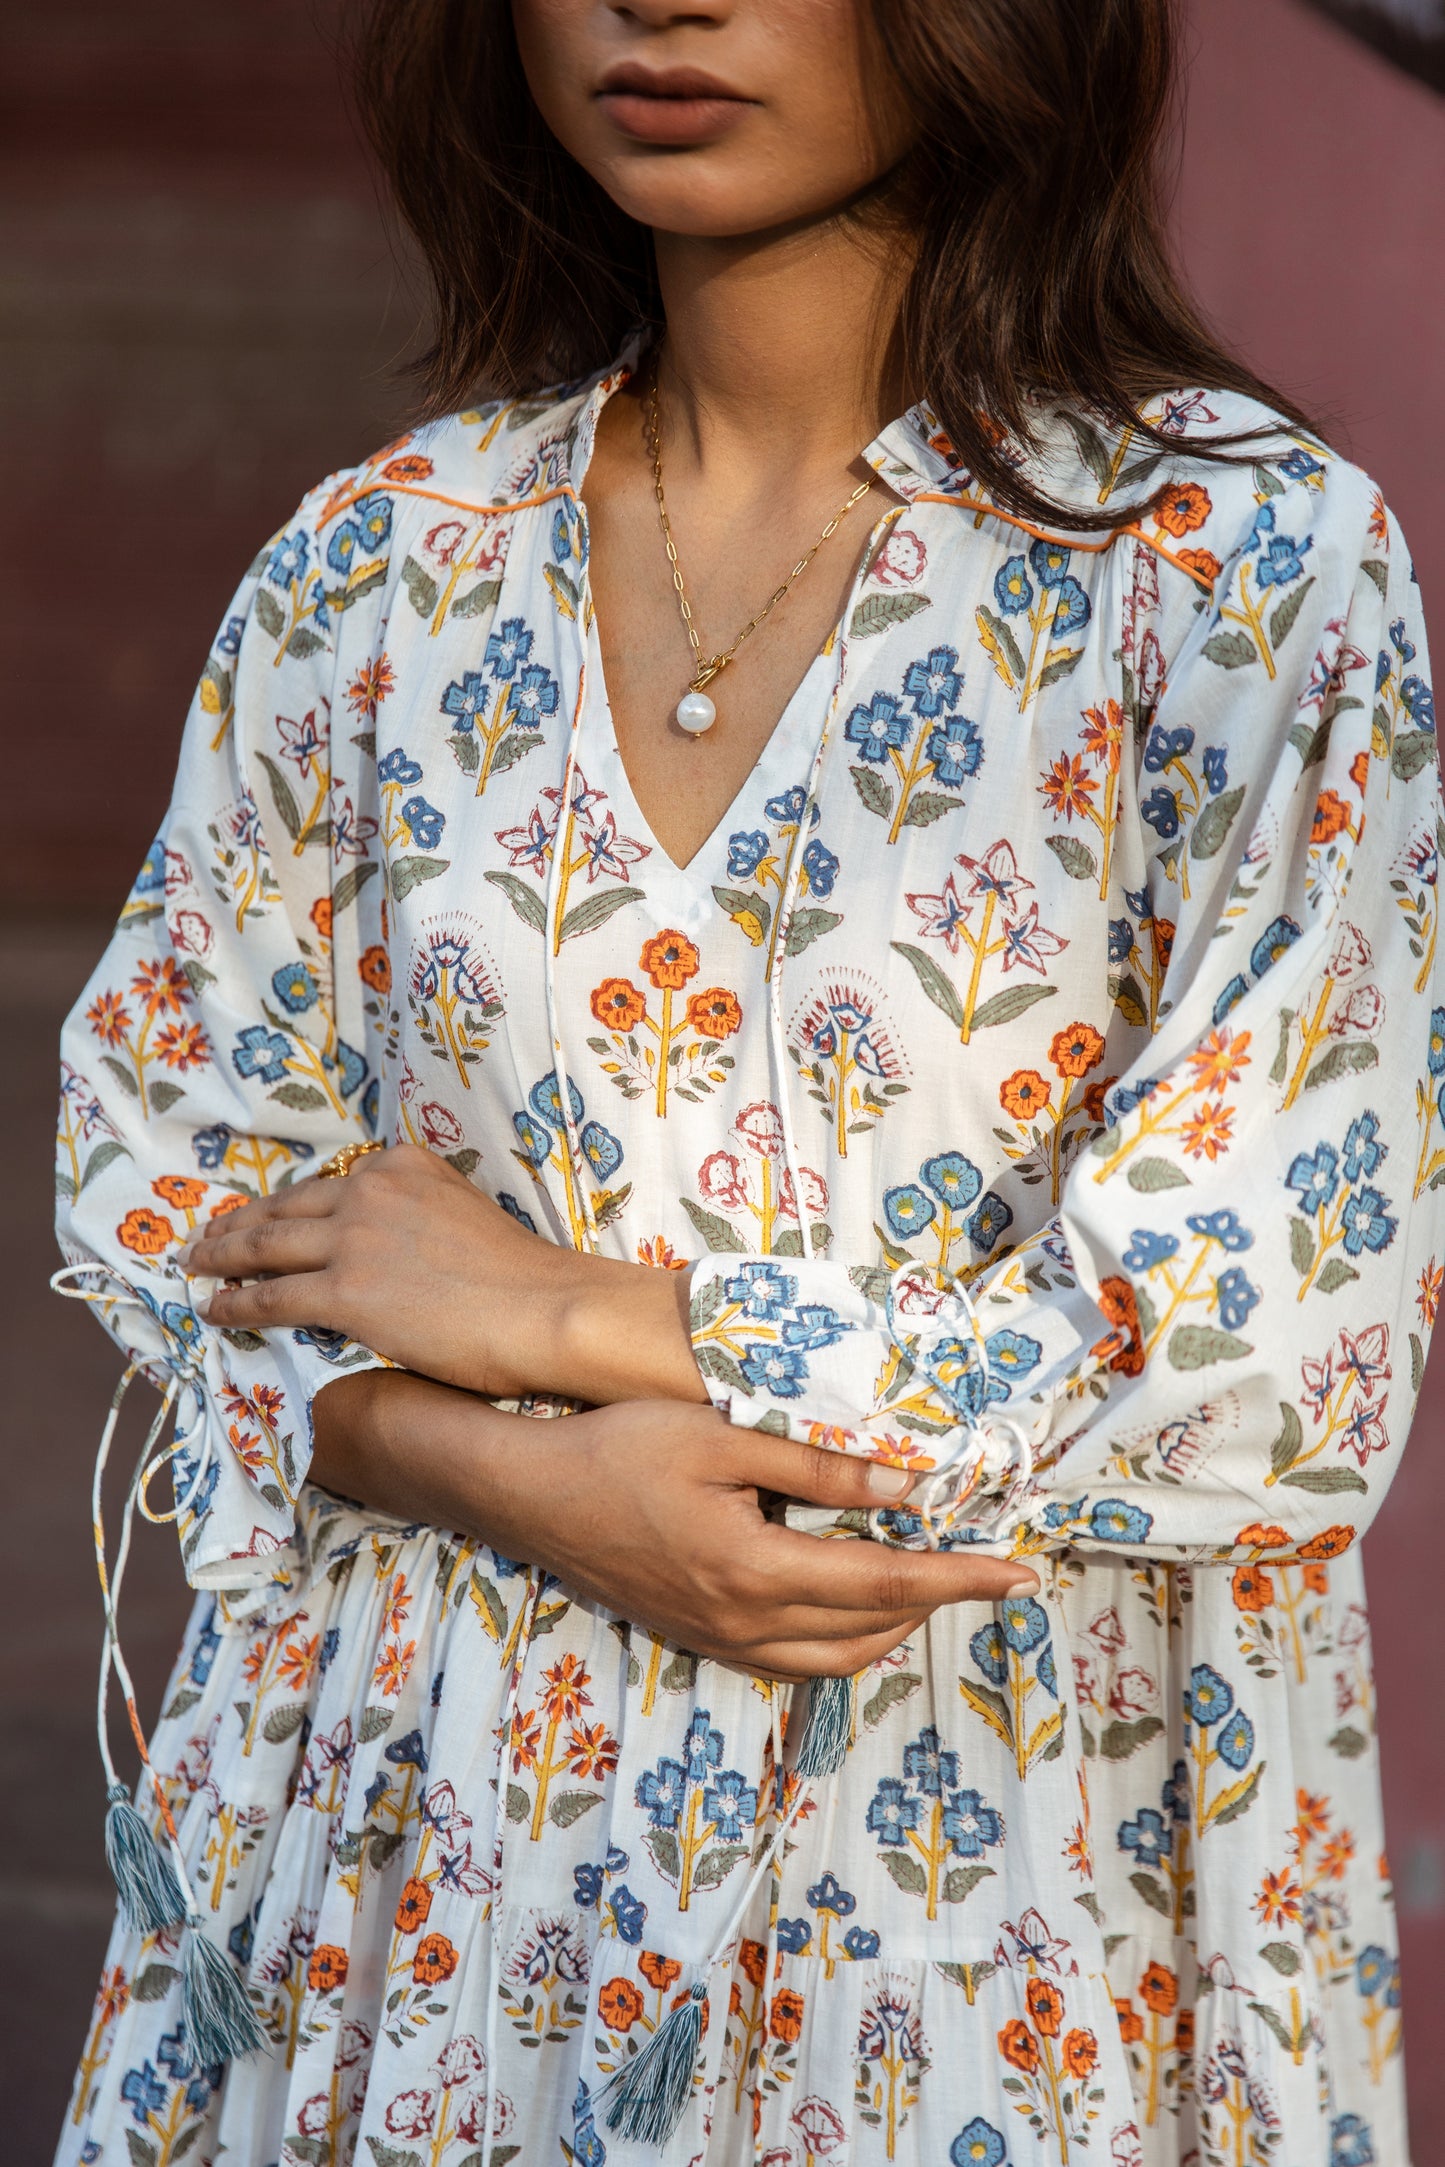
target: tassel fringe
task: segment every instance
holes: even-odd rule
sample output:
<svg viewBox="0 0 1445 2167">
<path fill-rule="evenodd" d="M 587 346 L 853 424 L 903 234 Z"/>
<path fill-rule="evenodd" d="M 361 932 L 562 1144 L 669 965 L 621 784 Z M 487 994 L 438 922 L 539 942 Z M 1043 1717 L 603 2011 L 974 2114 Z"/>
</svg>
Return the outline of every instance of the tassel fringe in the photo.
<svg viewBox="0 0 1445 2167">
<path fill-rule="evenodd" d="M 152 1934 L 180 1924 L 186 1916 L 186 1902 L 169 1857 L 156 1843 L 145 1820 L 123 1785 L 118 1783 L 109 1790 L 104 1835 L 106 1857 L 126 1921 L 137 1933 Z"/>
<path fill-rule="evenodd" d="M 612 2095 L 606 2126 L 630 2142 L 661 2146 L 671 2141 L 690 2098 L 707 1997 L 707 1985 L 700 1981 L 693 1986 L 686 1999 L 673 2009 L 644 2046 L 603 2088 L 603 2096 Z"/>
<path fill-rule="evenodd" d="M 797 1775 L 807 1781 L 834 1774 L 843 1768 L 852 1743 L 855 1721 L 856 1687 L 852 1676 L 839 1677 L 815 1676 L 810 1688 L 806 1714 L 795 1765 Z"/>
<path fill-rule="evenodd" d="M 267 2042 L 237 1972 L 205 1934 L 195 1914 L 188 1919 L 182 1959 L 182 2028 L 192 2063 L 206 2068 L 263 2049 Z"/>
</svg>

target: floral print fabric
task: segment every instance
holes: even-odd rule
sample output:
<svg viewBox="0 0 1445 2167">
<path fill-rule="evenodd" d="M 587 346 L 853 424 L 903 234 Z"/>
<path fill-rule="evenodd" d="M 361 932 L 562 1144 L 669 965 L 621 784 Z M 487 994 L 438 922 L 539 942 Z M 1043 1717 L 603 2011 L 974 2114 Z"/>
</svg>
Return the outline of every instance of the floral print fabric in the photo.
<svg viewBox="0 0 1445 2167">
<path fill-rule="evenodd" d="M 212 1931 L 242 1972 L 271 2050 L 224 2073 L 188 2058 L 171 1944 L 116 1930 L 59 2159 L 390 2167 L 602 2167 L 645 2155 L 609 2129 L 606 2086 L 696 1982 L 708 1990 L 693 2096 L 668 2159 L 797 2167 L 902 2159 L 1347 2167 L 1404 2160 L 1398 1972 L 1378 1806 L 1368 1631 L 1357 1547 L 1407 1433 L 1442 1281 L 1428 1199 L 1445 1175 L 1445 1008 L 1436 1005 L 1437 763 L 1428 665 L 1405 544 L 1366 479 L 1294 431 L 1227 465 L 1043 415 L 1036 458 L 1045 483 L 1100 508 L 1168 483 L 1142 521 L 1080 540 L 1034 533 L 981 499 L 923 408 L 888 428 L 866 455 L 892 490 L 839 625 L 720 827 L 685 870 L 669 863 L 631 795 L 606 706 L 578 489 L 611 375 L 576 393 L 455 417 L 328 481 L 256 561 L 201 677 L 171 813 L 65 1036 L 59 1184 L 66 1256 L 92 1265 L 110 1329 L 180 1399 L 179 1536 L 198 1602 L 153 1748 Z M 1041 1597 L 950 1609 L 860 1680 L 847 1765 L 799 1794 L 787 1693 L 699 1661 L 479 1544 L 343 1504 L 306 1483 L 312 1398 L 333 1375 L 380 1358 L 327 1332 L 223 1333 L 199 1322 L 173 1258 L 190 1228 L 370 1135 L 435 1149 L 543 1234 L 692 1275 L 695 1349 L 729 1419 L 914 1465 L 920 1484 L 904 1509 L 822 1526 L 831 1538 L 988 1545 L 1036 1565 Z M 1149 410 L 1168 432 L 1262 426 L 1234 397 L 1189 393 Z"/>
</svg>

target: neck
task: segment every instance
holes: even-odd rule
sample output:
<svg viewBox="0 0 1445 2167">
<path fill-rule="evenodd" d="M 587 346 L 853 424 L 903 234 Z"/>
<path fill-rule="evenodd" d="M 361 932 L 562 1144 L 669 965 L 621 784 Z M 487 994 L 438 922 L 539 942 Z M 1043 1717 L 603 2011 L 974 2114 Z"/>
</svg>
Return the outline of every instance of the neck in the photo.
<svg viewBox="0 0 1445 2167">
<path fill-rule="evenodd" d="M 833 218 L 767 235 L 718 240 L 660 233 L 656 235 L 657 264 L 667 328 L 660 365 L 660 387 L 676 449 L 702 467 L 735 455 L 831 467 L 850 459 L 918 394 L 904 379 L 895 327 L 912 256 L 905 238 L 883 222 Z"/>
</svg>

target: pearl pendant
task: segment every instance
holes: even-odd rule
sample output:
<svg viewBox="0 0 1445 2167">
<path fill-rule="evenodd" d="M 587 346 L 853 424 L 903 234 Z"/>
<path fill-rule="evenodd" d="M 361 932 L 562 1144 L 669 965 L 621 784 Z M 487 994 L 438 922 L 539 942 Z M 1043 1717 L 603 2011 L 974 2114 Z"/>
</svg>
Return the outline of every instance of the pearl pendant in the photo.
<svg viewBox="0 0 1445 2167">
<path fill-rule="evenodd" d="M 716 705 L 706 693 L 696 690 L 689 690 L 678 703 L 675 713 L 675 718 L 679 727 L 691 736 L 701 735 L 712 727 L 716 719 Z"/>
</svg>

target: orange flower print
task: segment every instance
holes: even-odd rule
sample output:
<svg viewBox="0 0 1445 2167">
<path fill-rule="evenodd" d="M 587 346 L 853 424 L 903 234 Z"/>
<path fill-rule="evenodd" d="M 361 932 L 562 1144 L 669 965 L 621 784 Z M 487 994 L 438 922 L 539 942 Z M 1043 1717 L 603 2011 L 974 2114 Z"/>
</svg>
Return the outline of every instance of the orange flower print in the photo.
<svg viewBox="0 0 1445 2167">
<path fill-rule="evenodd" d="M 234 1192 L 219 1200 L 208 1214 L 208 1222 L 214 1221 L 244 1207 L 248 1200 L 246 1196 L 238 1192 Z"/>
<path fill-rule="evenodd" d="M 427 1883 L 412 1876 L 405 1883 L 398 1904 L 395 1916 L 396 1931 L 404 1934 L 418 1931 L 425 1923 L 431 1908 L 433 1892 Z"/>
<path fill-rule="evenodd" d="M 569 1652 L 543 1673 L 542 1703 L 550 1719 L 573 1722 L 591 1702 L 591 1696 L 586 1690 L 592 1679 L 578 1655 Z"/>
<path fill-rule="evenodd" d="M 1158 1961 L 1152 1961 L 1146 1968 L 1140 1980 L 1139 1993 L 1147 2008 L 1157 2015 L 1169 2015 L 1175 2007 L 1178 1999 L 1178 1981 L 1173 1971 Z"/>
<path fill-rule="evenodd" d="M 198 1023 L 165 1025 L 156 1036 L 155 1046 L 165 1066 L 181 1073 L 206 1065 L 210 1059 L 210 1043 L 203 1026 Z"/>
<path fill-rule="evenodd" d="M 124 1005 L 123 997 L 117 992 L 110 991 L 100 994 L 86 1011 L 86 1018 L 94 1035 L 105 1045 L 114 1047 L 122 1044 L 132 1024 L 131 1015 Z"/>
<path fill-rule="evenodd" d="M 1137 2043 L 1144 2036 L 1144 2020 L 1135 2009 L 1130 1998 L 1116 1998 L 1115 2007 L 1122 2041 L 1126 2045 Z"/>
<path fill-rule="evenodd" d="M 763 1985 L 765 1975 L 766 1951 L 763 1943 L 745 1938 L 740 1944 L 738 1960 L 739 1966 L 752 1985 L 759 1988 Z"/>
<path fill-rule="evenodd" d="M 1354 1838 L 1350 1832 L 1342 1830 L 1323 1845 L 1321 1853 L 1321 1866 L 1327 1878 L 1338 1881 L 1344 1879 L 1355 1850 Z"/>
<path fill-rule="evenodd" d="M 640 957 L 640 967 L 658 990 L 678 991 L 696 975 L 700 966 L 700 957 L 697 948 L 679 931 L 665 930 L 644 943 Z"/>
<path fill-rule="evenodd" d="M 382 995 L 389 993 L 392 985 L 392 974 L 390 958 L 387 949 L 379 944 L 373 944 L 365 950 L 359 960 L 358 967 L 360 978 L 370 989 Z"/>
<path fill-rule="evenodd" d="M 1302 1563 L 1300 1570 L 1303 1583 L 1308 1592 L 1318 1595 L 1328 1595 L 1330 1585 L 1328 1567 L 1323 1563 L 1316 1561 Z"/>
<path fill-rule="evenodd" d="M 380 1687 L 384 1697 L 395 1697 L 399 1695 L 408 1675 L 417 1650 L 417 1643 L 414 1639 L 403 1646 L 398 1640 L 385 1644 L 374 1671 L 373 1682 Z"/>
<path fill-rule="evenodd" d="M 591 1013 L 604 1027 L 623 1032 L 631 1031 L 646 1013 L 646 998 L 630 980 L 618 976 L 604 980 L 590 995 Z"/>
<path fill-rule="evenodd" d="M 205 1199 L 209 1184 L 194 1177 L 169 1175 L 155 1178 L 151 1184 L 153 1193 L 177 1210 L 194 1211 Z"/>
<path fill-rule="evenodd" d="M 1249 1065 L 1248 1048 L 1251 1036 L 1248 1032 L 1232 1033 L 1226 1026 L 1212 1031 L 1188 1057 L 1194 1088 L 1201 1091 L 1211 1090 L 1222 1091 L 1239 1083 L 1243 1068 Z"/>
<path fill-rule="evenodd" d="M 1356 1529 L 1350 1525 L 1334 1525 L 1301 1546 L 1298 1553 L 1300 1558 L 1326 1560 L 1339 1556 L 1352 1546 L 1356 1538 Z"/>
<path fill-rule="evenodd" d="M 1154 919 L 1153 924 L 1153 941 L 1160 971 L 1167 971 L 1176 931 L 1175 923 L 1167 919 Z M 1246 1042 L 1249 1034 L 1243 1034 Z"/>
<path fill-rule="evenodd" d="M 1066 2034 L 1062 2046 L 1062 2058 L 1066 2071 L 1077 2079 L 1087 2078 L 1096 2066 L 1098 2055 L 1098 2041 L 1093 2031 L 1085 2028 L 1073 2028 Z"/>
<path fill-rule="evenodd" d="M 1302 1893 L 1300 1885 L 1288 1868 L 1276 1874 L 1267 1872 L 1263 1877 L 1254 1907 L 1262 1922 L 1268 1926 L 1299 1922 L 1302 1916 Z"/>
<path fill-rule="evenodd" d="M 1433 1330 L 1438 1313 L 1442 1292 L 1445 1288 L 1445 1266 L 1438 1265 L 1433 1255 L 1420 1274 L 1416 1299 L 1416 1305 L 1421 1323 L 1426 1330 Z"/>
<path fill-rule="evenodd" d="M 1328 841 L 1348 827 L 1350 820 L 1349 809 L 1335 790 L 1327 789 L 1320 793 L 1316 803 L 1311 830 L 1311 842 L 1318 843 Z"/>
<path fill-rule="evenodd" d="M 1212 508 L 1211 499 L 1206 489 L 1196 483 L 1183 483 L 1171 487 L 1156 505 L 1154 515 L 1159 526 L 1177 539 L 1205 525 Z"/>
<path fill-rule="evenodd" d="M 122 1245 L 136 1255 L 147 1257 L 159 1255 L 177 1238 L 173 1223 L 163 1214 L 140 1205 L 129 1211 L 117 1227 L 117 1236 Z"/>
<path fill-rule="evenodd" d="M 1049 1059 L 1062 1077 L 1079 1079 L 1099 1064 L 1105 1051 L 1105 1042 L 1101 1034 L 1086 1023 L 1076 1022 L 1057 1034 L 1050 1043 Z"/>
<path fill-rule="evenodd" d="M 318 897 L 313 904 L 309 915 L 312 923 L 321 939 L 328 942 L 332 939 L 333 915 L 333 908 L 330 896 Z"/>
<path fill-rule="evenodd" d="M 1029 1980 L 1026 1992 L 1026 2003 L 1038 2032 L 1044 2037 L 1056 2037 L 1060 2030 L 1064 2008 L 1063 1998 L 1059 1990 L 1046 1980 L 1036 1977 Z"/>
<path fill-rule="evenodd" d="M 1265 1524 L 1255 1522 L 1240 1530 L 1235 1538 L 1236 1546 L 1247 1548 L 1285 1548 L 1289 1542 L 1289 1536 L 1284 1528 L 1275 1523 Z"/>
<path fill-rule="evenodd" d="M 1135 1290 L 1128 1279 L 1118 1275 L 1108 1275 L 1099 1284 L 1098 1305 L 1115 1330 L 1089 1350 L 1096 1360 L 1106 1361 L 1110 1371 L 1133 1377 L 1142 1373 L 1146 1361 Z"/>
<path fill-rule="evenodd" d="M 737 1031 L 741 1022 L 741 1008 L 735 995 L 727 989 L 711 988 L 690 997 L 687 1006 L 687 1022 L 699 1035 L 714 1041 L 722 1041 Z"/>
<path fill-rule="evenodd" d="M 1233 1143 L 1234 1110 L 1219 1102 L 1201 1102 L 1196 1113 L 1185 1120 L 1179 1132 L 1185 1154 L 1195 1159 L 1206 1158 L 1212 1163 Z"/>
<path fill-rule="evenodd" d="M 184 973 L 170 956 L 154 962 L 141 962 L 131 983 L 131 992 L 143 1002 L 148 1015 L 177 1014 L 193 999 L 190 984 Z"/>
<path fill-rule="evenodd" d="M 1365 791 L 1371 755 L 1368 751 L 1362 749 L 1352 760 L 1349 771 L 1351 780 L 1362 795 Z"/>
<path fill-rule="evenodd" d="M 1093 810 L 1093 800 L 1098 788 L 1098 781 L 1087 770 L 1082 755 L 1061 754 L 1042 776 L 1041 789 L 1051 811 L 1071 821 L 1074 817 L 1087 818 Z"/>
<path fill-rule="evenodd" d="M 376 723 L 378 707 L 395 687 L 395 681 L 391 663 L 386 655 L 382 654 L 363 666 L 348 688 L 346 697 L 351 712 L 371 724 Z"/>
<path fill-rule="evenodd" d="M 1099 765 L 1115 770 L 1119 766 L 1124 729 L 1124 711 L 1119 701 L 1109 698 L 1102 707 L 1082 710 L 1084 723 L 1083 740 L 1086 752 Z"/>
<path fill-rule="evenodd" d="M 1297 1817 L 1296 1828 L 1301 1841 L 1305 1843 L 1326 1833 L 1330 1817 L 1330 1805 L 1327 1797 L 1320 1794 L 1312 1794 L 1299 1787 L 1297 1791 Z"/>
<path fill-rule="evenodd" d="M 1040 2055 L 1038 2044 L 1032 2031 L 1023 2019 L 1015 2017 L 1009 2020 L 998 2033 L 998 2044 L 1005 2060 L 1026 2074 L 1030 2075 L 1039 2067 Z"/>
<path fill-rule="evenodd" d="M 347 1951 L 339 1946 L 323 1944 L 313 1950 L 307 1966 L 308 1985 L 315 1992 L 329 1993 L 343 1985 L 347 1977 L 349 1962 Z"/>
<path fill-rule="evenodd" d="M 458 1953 L 454 1944 L 443 1934 L 435 1932 L 424 1937 L 417 1947 L 412 1964 L 413 1979 L 418 1984 L 435 1985 L 448 1978 L 455 1972 L 458 1962 Z"/>
<path fill-rule="evenodd" d="M 610 2031 L 626 2033 L 644 2012 L 645 2005 L 643 1995 L 631 1980 L 618 1976 L 606 1982 L 600 1990 L 598 2001 L 599 2016 Z"/>
<path fill-rule="evenodd" d="M 671 1244 L 665 1237 L 659 1234 L 648 1239 L 639 1239 L 637 1246 L 637 1263 L 650 1267 L 674 1271 L 682 1271 L 689 1268 L 690 1259 L 678 1257 Z"/>
<path fill-rule="evenodd" d="M 1268 1573 L 1260 1565 L 1250 1564 L 1237 1568 L 1232 1578 L 1231 1587 L 1234 1603 L 1241 1612 L 1256 1613 L 1268 1609 L 1275 1599 L 1275 1586 Z"/>
<path fill-rule="evenodd" d="M 604 1723 L 589 1726 L 573 1726 L 566 1750 L 571 1772 L 578 1777 L 601 1780 L 616 1770 L 619 1757 L 619 1742 L 609 1733 Z"/>
<path fill-rule="evenodd" d="M 1179 2055 L 1186 2056 L 1192 2053 L 1194 2042 L 1195 2014 L 1191 2008 L 1180 2009 L 1175 2022 L 1174 2043 Z"/>
<path fill-rule="evenodd" d="M 388 462 L 382 471 L 382 479 L 394 483 L 416 482 L 427 479 L 433 473 L 433 461 L 421 454 L 408 454 Z"/>
<path fill-rule="evenodd" d="M 797 2040 L 801 2032 L 805 2004 L 803 1995 L 793 1989 L 782 1988 L 774 1995 L 771 2006 L 769 2028 L 773 2038 L 786 2044 Z"/>
<path fill-rule="evenodd" d="M 1178 551 L 1177 555 L 1179 563 L 1211 584 L 1219 579 L 1223 568 L 1217 557 L 1208 550 L 1191 548 Z"/>
<path fill-rule="evenodd" d="M 310 1637 L 292 1640 L 284 1647 L 278 1661 L 278 1678 L 287 1689 L 299 1693 L 307 1687 L 315 1671 L 320 1652 L 321 1638 L 318 1634 Z"/>
<path fill-rule="evenodd" d="M 679 1961 L 649 1950 L 643 1950 L 638 1961 L 638 1968 L 644 1978 L 660 1993 L 664 1992 L 681 1976 L 682 1966 Z M 761 1985 L 763 1948 L 761 1943 L 745 1941 L 739 1954 L 751 1950 L 757 1952 L 759 1970 L 753 1983 Z"/>
<path fill-rule="evenodd" d="M 1021 1069 L 1012 1073 L 1000 1087 L 1000 1102 L 1004 1109 L 1018 1120 L 1029 1120 L 1042 1113 L 1049 1104 L 1052 1085 L 1035 1070 Z"/>
</svg>

